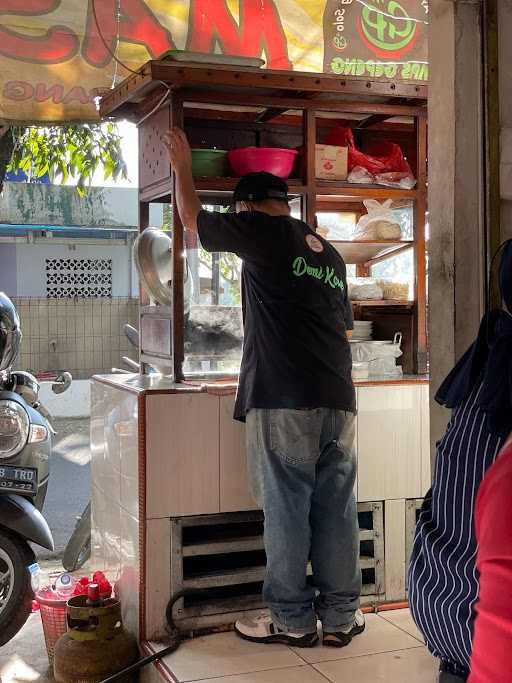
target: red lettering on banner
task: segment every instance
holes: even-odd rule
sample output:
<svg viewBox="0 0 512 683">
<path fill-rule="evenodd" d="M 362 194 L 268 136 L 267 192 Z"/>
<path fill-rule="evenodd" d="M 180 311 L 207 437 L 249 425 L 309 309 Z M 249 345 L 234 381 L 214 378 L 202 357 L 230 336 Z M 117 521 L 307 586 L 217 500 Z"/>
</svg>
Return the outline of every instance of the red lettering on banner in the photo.
<svg viewBox="0 0 512 683">
<path fill-rule="evenodd" d="M 82 104 L 86 104 L 90 102 L 90 98 L 82 86 L 74 86 L 66 95 L 63 101 L 64 104 L 68 104 L 74 101 L 78 101 Z"/>
<path fill-rule="evenodd" d="M 92 104 L 98 96 L 104 95 L 110 89 L 100 88 L 93 88 L 88 92 L 81 86 L 73 86 L 70 90 L 66 92 L 61 84 L 56 84 L 50 85 L 46 83 L 40 83 L 32 84 L 22 81 L 9 81 L 4 86 L 2 96 L 6 99 L 17 101 L 33 100 L 38 103 L 43 103 L 51 99 L 54 104 L 69 104 L 73 102 L 78 102 L 82 104 Z"/>
<path fill-rule="evenodd" d="M 225 54 L 252 57 L 260 57 L 264 49 L 267 57 L 267 63 L 270 68 L 287 70 L 293 67 L 288 55 L 286 38 L 275 3 L 271 0 L 240 0 L 240 23 L 238 27 L 224 0 L 191 0 L 190 6 L 187 48 L 193 51 L 212 52 L 217 41 Z"/>
<path fill-rule="evenodd" d="M 153 13 L 142 0 L 120 0 L 121 14 L 119 25 L 117 19 L 117 0 L 95 0 L 95 8 L 101 32 L 111 51 L 115 52 L 118 32 L 121 41 L 143 45 L 152 58 L 156 58 L 166 51 L 174 47 L 171 35 L 158 21 Z M 91 6 L 91 0 L 89 0 L 89 8 L 87 21 L 86 34 L 82 51 L 83 58 L 91 65 L 99 68 L 104 66 L 112 60 L 112 56 L 101 40 Z"/>
<path fill-rule="evenodd" d="M 29 83 L 21 81 L 10 81 L 5 84 L 2 94 L 4 98 L 16 101 L 22 101 L 31 99 L 34 94 L 34 87 Z"/>
<path fill-rule="evenodd" d="M 37 83 L 35 91 L 35 96 L 34 98 L 36 102 L 43 102 L 47 101 L 51 99 L 54 104 L 59 104 L 63 101 L 64 90 L 63 86 L 59 84 L 56 84 L 52 86 L 42 83 Z"/>
<path fill-rule="evenodd" d="M 50 27 L 43 36 L 24 35 L 0 25 L 0 55 L 13 59 L 40 64 L 54 64 L 69 60 L 76 55 L 79 49 L 79 40 L 75 33 L 67 27 L 59 25 Z M 0 15 L 11 14 L 30 16 L 43 15 L 52 12 L 61 4 L 61 0 L 0 0 Z"/>
</svg>

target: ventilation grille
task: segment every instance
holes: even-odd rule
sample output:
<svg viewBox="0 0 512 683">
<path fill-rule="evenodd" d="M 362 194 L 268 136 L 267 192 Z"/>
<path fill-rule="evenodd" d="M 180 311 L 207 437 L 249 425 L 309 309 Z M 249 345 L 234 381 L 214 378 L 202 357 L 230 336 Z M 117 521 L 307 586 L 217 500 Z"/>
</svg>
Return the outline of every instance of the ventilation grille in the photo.
<svg viewBox="0 0 512 683">
<path fill-rule="evenodd" d="M 112 296 L 112 259 L 81 259 L 71 258 L 69 259 L 46 259 L 46 298 L 108 298 Z"/>
</svg>

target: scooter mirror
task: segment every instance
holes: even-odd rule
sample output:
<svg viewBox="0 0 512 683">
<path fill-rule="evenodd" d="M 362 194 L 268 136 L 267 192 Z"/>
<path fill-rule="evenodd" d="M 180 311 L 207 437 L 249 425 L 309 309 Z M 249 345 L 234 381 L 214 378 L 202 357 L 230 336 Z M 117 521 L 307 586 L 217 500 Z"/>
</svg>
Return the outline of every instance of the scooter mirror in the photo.
<svg viewBox="0 0 512 683">
<path fill-rule="evenodd" d="M 59 394 L 63 393 L 68 390 L 72 382 L 72 376 L 69 372 L 65 372 L 57 377 L 56 382 L 52 386 L 52 390 L 55 394 Z"/>
</svg>

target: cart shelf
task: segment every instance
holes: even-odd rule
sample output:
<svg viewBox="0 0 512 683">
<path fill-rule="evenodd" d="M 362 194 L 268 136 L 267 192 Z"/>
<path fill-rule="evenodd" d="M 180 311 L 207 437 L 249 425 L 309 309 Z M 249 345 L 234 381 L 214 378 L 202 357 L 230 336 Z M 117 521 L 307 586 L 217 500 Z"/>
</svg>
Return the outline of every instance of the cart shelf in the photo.
<svg viewBox="0 0 512 683">
<path fill-rule="evenodd" d="M 193 179 L 197 191 L 206 196 L 211 195 L 228 195 L 233 192 L 240 178 L 220 177 L 216 178 L 206 177 L 198 177 Z M 306 193 L 306 188 L 303 184 L 302 180 L 298 179 L 290 179 L 287 181 L 291 195 L 300 195 Z"/>
<path fill-rule="evenodd" d="M 415 305 L 414 301 L 386 300 L 354 300 L 351 304 L 355 307 L 398 307 L 406 309 L 413 309 Z"/>
<path fill-rule="evenodd" d="M 183 295 L 185 239 L 173 190 L 174 180 L 163 141 L 165 133 L 172 126 L 184 127 L 192 145 L 208 148 L 229 149 L 251 146 L 303 149 L 302 162 L 295 172 L 301 175 L 289 180 L 290 196 L 300 198 L 300 216 L 313 228 L 319 211 L 361 213 L 363 199 L 404 200 L 413 204 L 413 240 L 386 242 L 334 242 L 346 262 L 355 265 L 358 277 L 368 276 L 374 264 L 414 247 L 414 302 L 355 302 L 362 316 L 369 314 L 382 335 L 400 330 L 403 334 L 404 366 L 411 372 L 424 372 L 426 368 L 426 294 L 425 223 L 427 192 L 427 87 L 418 85 L 371 82 L 364 79 L 302 73 L 151 61 L 102 98 L 100 115 L 118 118 L 128 117 L 137 122 L 139 129 L 139 212 L 141 230 L 149 225 L 149 203 L 171 201 L 173 214 L 173 304 L 166 328 L 169 337 L 162 352 L 174 371 L 175 380 L 182 381 L 185 358 L 185 316 Z M 376 142 L 391 139 L 401 145 L 417 179 L 417 187 L 411 190 L 383 186 L 316 180 L 315 145 L 326 141 L 330 127 L 349 126 L 355 129 L 358 146 L 363 152 Z M 195 184 L 200 196 L 209 203 L 228 204 L 238 180 L 234 178 L 196 178 Z M 146 321 L 149 329 L 154 322 L 141 309 L 141 331 Z"/>
<path fill-rule="evenodd" d="M 365 198 L 384 199 L 388 198 L 397 199 L 415 199 L 417 195 L 416 190 L 407 190 L 376 185 L 358 184 L 336 181 L 316 181 L 317 201 L 334 201 L 339 198 L 345 201 L 360 201 Z M 234 190 L 240 178 L 220 177 L 216 178 L 206 177 L 199 177 L 194 179 L 196 189 L 206 196 L 228 194 Z M 307 188 L 301 179 L 292 178 L 287 180 L 291 195 L 306 194 Z"/>
<path fill-rule="evenodd" d="M 353 198 L 359 201 L 364 198 L 385 199 L 389 198 L 396 199 L 407 199 L 416 200 L 418 192 L 414 189 L 411 190 L 379 185 L 360 184 L 336 181 L 323 181 L 319 180 L 316 182 L 317 198 L 320 203 L 324 198 L 329 201 L 333 201 L 337 197 L 347 200 Z"/>
<path fill-rule="evenodd" d="M 414 245 L 414 241 L 410 240 L 394 241 L 354 241 L 356 240 L 347 241 L 329 240 L 343 258 L 346 264 L 370 264 L 372 260 L 391 257 L 396 252 L 400 252 Z"/>
</svg>

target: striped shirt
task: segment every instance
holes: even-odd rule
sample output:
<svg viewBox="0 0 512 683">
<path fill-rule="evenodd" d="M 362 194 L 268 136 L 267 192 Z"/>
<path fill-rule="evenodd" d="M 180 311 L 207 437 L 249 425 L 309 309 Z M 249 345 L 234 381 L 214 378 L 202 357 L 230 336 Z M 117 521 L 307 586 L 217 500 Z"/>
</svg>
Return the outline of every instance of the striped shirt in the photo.
<svg viewBox="0 0 512 683">
<path fill-rule="evenodd" d="M 409 572 L 409 599 L 411 612 L 432 654 L 453 666 L 469 669 L 474 617 L 474 606 L 478 596 L 478 579 L 475 563 L 477 549 L 473 523 L 475 502 L 479 486 L 487 470 L 496 459 L 505 440 L 487 431 L 485 414 L 475 405 L 482 387 L 477 384 L 469 397 L 455 408 L 443 439 L 437 444 L 437 458 L 433 484 L 425 498 L 418 522 Z"/>
</svg>

